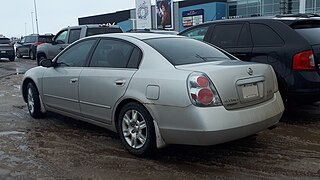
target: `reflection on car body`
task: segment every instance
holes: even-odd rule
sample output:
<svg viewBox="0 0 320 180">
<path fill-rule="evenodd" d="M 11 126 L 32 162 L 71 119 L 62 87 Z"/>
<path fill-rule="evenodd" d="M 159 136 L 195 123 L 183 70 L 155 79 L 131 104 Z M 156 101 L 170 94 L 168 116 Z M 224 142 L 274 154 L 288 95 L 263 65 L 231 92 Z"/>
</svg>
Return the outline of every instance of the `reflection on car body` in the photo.
<svg viewBox="0 0 320 180">
<path fill-rule="evenodd" d="M 279 93 L 275 73 L 270 65 L 242 62 L 224 51 L 211 45 L 196 40 L 174 35 L 165 35 L 146 33 L 124 33 L 116 34 L 100 35 L 83 39 L 72 44 L 56 57 L 53 61 L 47 60 L 42 61 L 41 66 L 32 69 L 25 73 L 22 84 L 22 94 L 32 117 L 39 118 L 47 111 L 52 111 L 89 122 L 109 129 L 119 133 L 121 141 L 130 153 L 140 156 L 152 153 L 156 148 L 160 148 L 167 144 L 210 145 L 227 142 L 254 134 L 276 124 L 281 117 L 284 109 L 281 97 Z M 247 73 L 250 68 L 253 73 Z"/>
</svg>

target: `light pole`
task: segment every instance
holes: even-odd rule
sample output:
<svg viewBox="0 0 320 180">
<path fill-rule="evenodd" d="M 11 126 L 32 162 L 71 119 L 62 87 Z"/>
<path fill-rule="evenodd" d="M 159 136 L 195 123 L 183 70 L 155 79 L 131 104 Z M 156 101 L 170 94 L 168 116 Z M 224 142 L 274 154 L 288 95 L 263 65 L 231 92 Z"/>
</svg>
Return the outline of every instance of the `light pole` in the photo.
<svg viewBox="0 0 320 180">
<path fill-rule="evenodd" d="M 37 34 L 39 34 L 39 27 L 38 22 L 37 11 L 36 0 L 34 0 L 35 16 L 36 20 Z"/>
<path fill-rule="evenodd" d="M 32 24 L 32 29 L 34 35 L 34 23 L 33 16 L 34 12 L 31 12 L 31 16 Z"/>
<path fill-rule="evenodd" d="M 25 37 L 27 34 L 27 23 L 25 21 Z"/>
</svg>

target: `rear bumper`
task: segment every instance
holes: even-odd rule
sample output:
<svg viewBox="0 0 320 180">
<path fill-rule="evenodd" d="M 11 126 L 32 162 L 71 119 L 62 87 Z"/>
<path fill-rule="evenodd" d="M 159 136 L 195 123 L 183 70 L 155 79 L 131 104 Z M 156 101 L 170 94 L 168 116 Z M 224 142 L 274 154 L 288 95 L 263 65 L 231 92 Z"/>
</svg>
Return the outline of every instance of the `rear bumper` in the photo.
<svg viewBox="0 0 320 180">
<path fill-rule="evenodd" d="M 14 50 L 0 50 L 0 58 L 5 58 L 14 57 L 15 55 Z"/>
<path fill-rule="evenodd" d="M 278 91 L 271 100 L 257 105 L 235 110 L 226 110 L 223 106 L 206 108 L 201 108 L 193 106 L 189 106 L 185 108 L 171 108 L 171 110 L 167 107 L 159 107 L 157 121 L 163 139 L 166 144 L 206 145 L 212 145 L 235 140 L 251 135 L 266 129 L 278 123 L 284 111 L 283 102 Z"/>
</svg>

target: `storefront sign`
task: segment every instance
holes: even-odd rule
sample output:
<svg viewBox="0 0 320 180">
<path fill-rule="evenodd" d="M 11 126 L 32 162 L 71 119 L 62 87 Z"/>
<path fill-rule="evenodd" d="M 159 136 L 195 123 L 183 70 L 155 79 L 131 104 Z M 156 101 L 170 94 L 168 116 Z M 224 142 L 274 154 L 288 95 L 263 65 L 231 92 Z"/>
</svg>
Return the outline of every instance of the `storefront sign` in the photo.
<svg viewBox="0 0 320 180">
<path fill-rule="evenodd" d="M 199 9 L 197 10 L 185 11 L 182 13 L 183 21 L 183 27 L 188 27 L 200 24 L 204 22 L 204 11 L 203 9 Z"/>
</svg>

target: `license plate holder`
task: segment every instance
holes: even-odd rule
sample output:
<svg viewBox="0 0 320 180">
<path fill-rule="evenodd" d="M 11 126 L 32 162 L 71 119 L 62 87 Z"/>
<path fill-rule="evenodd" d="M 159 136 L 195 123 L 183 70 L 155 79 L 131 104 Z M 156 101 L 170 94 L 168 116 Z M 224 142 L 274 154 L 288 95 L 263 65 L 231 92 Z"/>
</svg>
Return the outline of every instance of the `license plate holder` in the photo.
<svg viewBox="0 0 320 180">
<path fill-rule="evenodd" d="M 244 100 L 253 99 L 259 97 L 259 92 L 257 83 L 250 83 L 242 85 L 242 89 L 241 87 L 242 91 L 243 98 Z"/>
<path fill-rule="evenodd" d="M 1 51 L 2 54 L 5 54 L 7 52 L 5 51 Z"/>
</svg>

